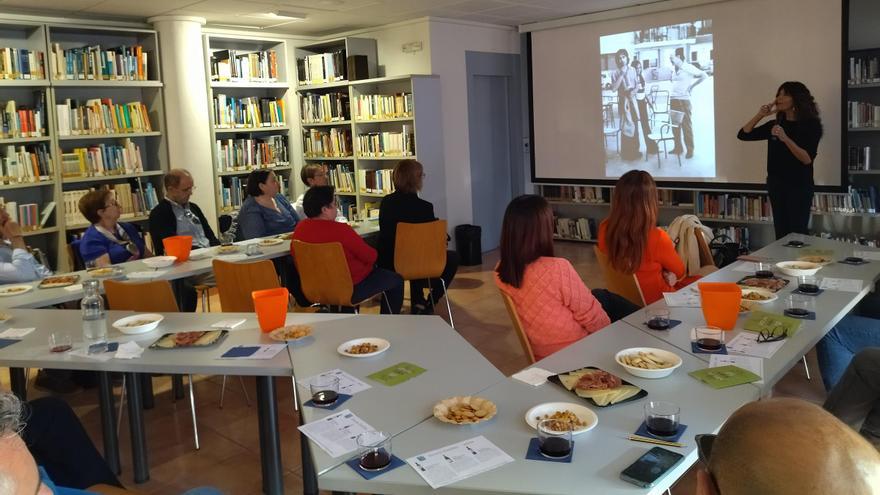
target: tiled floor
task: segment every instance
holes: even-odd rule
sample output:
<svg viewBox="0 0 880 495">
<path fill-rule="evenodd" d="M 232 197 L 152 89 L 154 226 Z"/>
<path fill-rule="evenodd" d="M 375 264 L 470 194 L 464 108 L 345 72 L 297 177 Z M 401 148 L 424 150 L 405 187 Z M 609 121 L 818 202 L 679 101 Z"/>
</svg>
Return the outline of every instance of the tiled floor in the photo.
<svg viewBox="0 0 880 495">
<path fill-rule="evenodd" d="M 188 400 L 173 402 L 168 377 L 154 378 L 156 397 L 154 409 L 145 411 L 151 480 L 136 489 L 143 494 L 178 494 L 191 487 L 203 485 L 215 486 L 230 494 L 261 494 L 258 433 L 255 404 L 248 405 L 237 378 L 228 381 L 224 407 L 218 408 L 222 377 L 196 376 L 195 392 L 201 450 L 195 451 L 193 444 L 193 431 Z M 456 327 L 467 340 L 507 376 L 527 365 L 503 304 L 492 279 L 492 269 L 497 261 L 497 252 L 485 255 L 481 266 L 461 268 L 450 291 Z M 296 414 L 292 404 L 290 380 L 278 379 L 277 384 L 283 462 L 286 472 L 284 480 L 286 494 L 301 494 L 300 457 Z M 825 400 L 814 357 L 811 352 L 810 357 L 813 381 L 807 381 L 802 367 L 795 367 L 775 388 L 775 395 L 795 396 L 817 402 Z M 601 287 L 601 279 L 590 244 L 557 243 L 557 255 L 570 259 L 589 287 Z M 94 440 L 100 445 L 100 425 L 96 394 L 88 391 L 71 395 L 69 399 Z M 130 453 L 124 417 L 120 437 L 123 468 L 122 481 L 132 487 Z M 692 475 L 687 475 L 673 489 L 674 495 L 694 493 Z M 244 379 L 251 398 L 254 401 L 254 383 L 252 379 Z M 212 298 L 212 308 L 219 308 L 219 299 Z M 445 304 L 437 312 L 445 318 Z M 31 389 L 31 397 L 38 396 L 41 392 Z M 8 388 L 7 376 L 3 374 L 4 387 Z"/>
</svg>

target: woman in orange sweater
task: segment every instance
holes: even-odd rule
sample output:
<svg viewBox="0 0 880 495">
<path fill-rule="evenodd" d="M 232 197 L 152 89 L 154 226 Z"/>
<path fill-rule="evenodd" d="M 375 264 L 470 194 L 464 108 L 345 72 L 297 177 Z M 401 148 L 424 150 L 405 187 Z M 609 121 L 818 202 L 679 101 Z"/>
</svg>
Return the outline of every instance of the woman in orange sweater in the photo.
<svg viewBox="0 0 880 495">
<path fill-rule="evenodd" d="M 608 325 L 610 320 L 597 299 L 589 291 L 568 260 L 553 256 L 553 212 L 546 200 L 539 196 L 525 195 L 514 199 L 507 207 L 504 217 L 501 236 L 501 259 L 495 271 L 495 281 L 500 290 L 511 297 L 537 360 L 541 359 Z"/>
<path fill-rule="evenodd" d="M 697 277 L 682 278 L 685 274 L 685 267 L 678 255 L 672 241 L 665 231 L 657 227 L 658 197 L 655 183 L 649 172 L 634 170 L 623 175 L 618 181 L 613 192 L 610 216 L 599 225 L 598 248 L 607 255 L 612 268 L 626 274 L 635 274 L 647 305 L 662 298 L 662 293 L 674 291 L 694 281 Z"/>
</svg>

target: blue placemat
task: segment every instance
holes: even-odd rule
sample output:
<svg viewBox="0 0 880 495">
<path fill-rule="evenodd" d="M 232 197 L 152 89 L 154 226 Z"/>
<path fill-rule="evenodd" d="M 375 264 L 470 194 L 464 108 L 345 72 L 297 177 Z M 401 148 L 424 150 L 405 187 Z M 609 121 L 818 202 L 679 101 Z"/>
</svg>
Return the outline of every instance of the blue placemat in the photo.
<svg viewBox="0 0 880 495">
<path fill-rule="evenodd" d="M 670 319 L 669 322 L 669 326 L 667 329 L 661 330 L 656 330 L 649 327 L 648 328 L 647 322 L 643 322 L 643 325 L 649 329 L 649 330 L 658 331 L 665 331 L 670 330 L 683 322 L 679 320 Z"/>
<path fill-rule="evenodd" d="M 530 441 L 526 455 L 526 460 L 532 460 L 563 463 L 569 463 L 572 461 L 574 448 L 574 441 L 571 452 L 567 457 L 561 458 L 553 458 L 547 457 L 541 454 L 539 440 L 537 437 L 532 437 Z"/>
<path fill-rule="evenodd" d="M 241 345 L 232 348 L 222 355 L 221 358 L 235 358 L 248 357 L 252 355 L 257 352 L 260 348 L 260 346 L 245 346 Z"/>
<path fill-rule="evenodd" d="M 844 259 L 837 262 L 841 264 L 846 264 L 856 266 L 866 264 L 870 262 L 867 260 L 862 259 L 861 261 L 856 262 L 852 261 L 848 261 Z"/>
<path fill-rule="evenodd" d="M 20 340 L 14 339 L 0 339 L 0 349 L 1 349 L 14 344 L 20 342 Z"/>
<path fill-rule="evenodd" d="M 798 294 L 808 296 L 812 296 L 814 297 L 819 295 L 823 293 L 824 289 L 819 288 L 818 292 L 804 292 L 800 291 L 797 287 L 791 292 L 794 294 Z"/>
<path fill-rule="evenodd" d="M 728 354 L 726 344 L 722 344 L 721 350 L 715 351 L 709 351 L 698 347 L 696 343 L 692 341 L 692 353 L 713 354 L 724 354 L 724 355 Z"/>
<path fill-rule="evenodd" d="M 687 428 L 687 425 L 679 424 L 677 432 L 673 435 L 669 436 L 658 436 L 653 434 L 648 431 L 646 422 L 644 420 L 637 430 L 636 430 L 635 434 L 641 436 L 661 440 L 674 442 L 678 442 Z"/>
<path fill-rule="evenodd" d="M 365 479 L 370 480 L 387 472 L 407 464 L 396 456 L 392 455 L 390 464 L 384 469 L 376 471 L 370 471 L 362 469 L 359 464 L 359 458 L 354 458 L 346 462 L 352 469 Z"/>
<path fill-rule="evenodd" d="M 806 316 L 800 316 L 789 314 L 788 310 L 783 310 L 783 314 L 788 317 L 803 320 L 815 320 L 816 318 L 816 313 L 810 310 Z"/>
<path fill-rule="evenodd" d="M 304 403 L 304 406 L 313 407 L 319 409 L 330 410 L 334 410 L 344 403 L 352 397 L 351 395 L 343 394 L 338 394 L 337 400 L 333 403 L 329 405 L 323 406 L 319 406 L 315 404 L 311 399 Z"/>
</svg>

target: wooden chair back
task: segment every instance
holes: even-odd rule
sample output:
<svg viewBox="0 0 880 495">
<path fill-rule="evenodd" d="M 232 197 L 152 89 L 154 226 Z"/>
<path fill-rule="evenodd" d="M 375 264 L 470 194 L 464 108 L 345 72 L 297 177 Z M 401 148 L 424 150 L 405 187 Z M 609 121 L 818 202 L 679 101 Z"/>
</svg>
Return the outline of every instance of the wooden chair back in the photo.
<svg viewBox="0 0 880 495">
<path fill-rule="evenodd" d="M 446 263 L 446 248 L 447 222 L 443 220 L 436 220 L 428 223 L 407 223 L 401 222 L 397 224 L 394 257 L 394 264 L 395 270 L 405 280 L 413 280 L 437 278 L 442 274 Z"/>
<path fill-rule="evenodd" d="M 536 361 L 536 360 L 530 343 L 520 320 L 513 301 L 507 293 L 500 291 L 512 323 L 523 350 L 524 354 L 528 357 L 530 365 Z"/>
<path fill-rule="evenodd" d="M 698 248 L 700 265 L 701 267 L 710 266 L 716 266 L 712 253 L 703 231 L 695 227 L 694 232 Z"/>
<path fill-rule="evenodd" d="M 104 287 L 109 309 L 114 310 L 128 310 L 138 312 L 178 312 L 179 308 L 170 283 L 166 280 L 160 280 L 145 282 L 126 282 L 110 280 L 104 280 Z"/>
<path fill-rule="evenodd" d="M 645 302 L 635 274 L 624 274 L 614 269 L 610 264 L 607 255 L 600 250 L 598 246 L 594 246 L 594 252 L 601 268 L 605 285 L 608 290 L 621 296 L 640 307 L 645 307 Z"/>
<path fill-rule="evenodd" d="M 251 294 L 253 291 L 281 287 L 273 262 L 266 260 L 250 263 L 236 263 L 213 259 L 213 270 L 222 310 L 224 312 L 254 312 L 254 307 Z"/>
<path fill-rule="evenodd" d="M 293 240 L 293 250 L 303 292 L 306 298 L 314 304 L 348 307 L 352 306 L 353 282 L 341 242 L 321 243 L 309 243 L 298 240 Z"/>
</svg>

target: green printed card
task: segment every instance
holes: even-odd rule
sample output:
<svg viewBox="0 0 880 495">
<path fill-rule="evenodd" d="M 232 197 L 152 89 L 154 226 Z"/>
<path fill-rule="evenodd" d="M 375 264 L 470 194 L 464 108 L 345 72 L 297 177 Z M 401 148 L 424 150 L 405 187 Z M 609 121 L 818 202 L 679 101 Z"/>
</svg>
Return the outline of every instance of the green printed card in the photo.
<svg viewBox="0 0 880 495">
<path fill-rule="evenodd" d="M 400 384 L 425 372 L 425 369 L 411 363 L 403 362 L 392 366 L 369 375 L 367 377 L 387 386 L 395 386 Z"/>
<path fill-rule="evenodd" d="M 788 337 L 794 336 L 800 328 L 801 324 L 801 320 L 782 315 L 761 311 L 752 311 L 742 326 L 746 330 L 758 333 L 763 332 L 770 332 L 775 335 L 784 331 Z"/>
<path fill-rule="evenodd" d="M 733 365 L 724 366 L 704 369 L 690 372 L 689 375 L 699 380 L 716 389 L 720 389 L 753 382 L 761 380 L 759 376 L 752 372 Z"/>
</svg>

